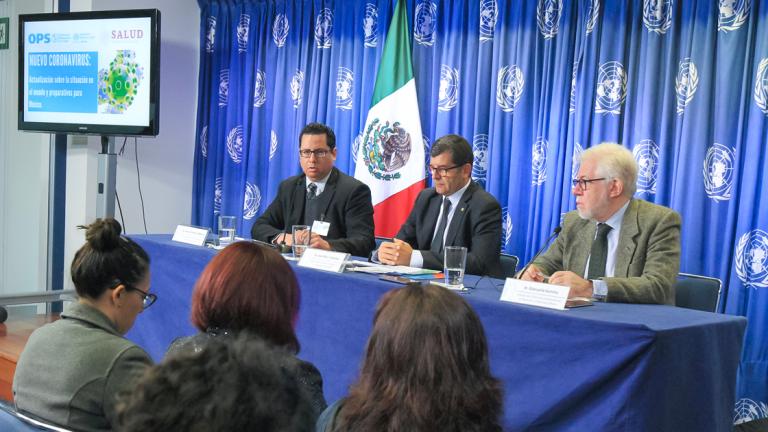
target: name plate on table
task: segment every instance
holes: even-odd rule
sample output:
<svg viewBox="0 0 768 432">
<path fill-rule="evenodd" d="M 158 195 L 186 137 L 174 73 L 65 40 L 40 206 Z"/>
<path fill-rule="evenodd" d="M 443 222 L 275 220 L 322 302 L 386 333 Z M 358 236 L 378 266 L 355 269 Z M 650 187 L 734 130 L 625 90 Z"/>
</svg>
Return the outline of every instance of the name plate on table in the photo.
<svg viewBox="0 0 768 432">
<path fill-rule="evenodd" d="M 298 266 L 314 269 L 339 273 L 343 272 L 345 263 L 351 255 L 349 253 L 345 253 L 312 248 L 306 248 L 298 262 Z"/>
<path fill-rule="evenodd" d="M 171 240 L 192 245 L 200 246 L 204 245 L 210 229 L 182 225 L 178 225 Z"/>
<path fill-rule="evenodd" d="M 500 300 L 510 302 L 553 309 L 560 310 L 564 310 L 569 291 L 569 287 L 515 279 L 507 277 Z"/>
</svg>

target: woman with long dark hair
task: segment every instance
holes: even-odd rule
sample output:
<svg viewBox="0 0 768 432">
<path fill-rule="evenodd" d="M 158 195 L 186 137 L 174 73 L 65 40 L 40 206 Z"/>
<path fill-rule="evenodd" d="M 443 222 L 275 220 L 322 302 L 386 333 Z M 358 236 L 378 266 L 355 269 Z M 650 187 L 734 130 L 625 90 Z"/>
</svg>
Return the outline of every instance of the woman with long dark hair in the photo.
<svg viewBox="0 0 768 432">
<path fill-rule="evenodd" d="M 502 410 L 502 394 L 500 382 L 490 374 L 487 344 L 482 324 L 473 310 L 462 297 L 439 286 L 412 284 L 386 293 L 377 306 L 372 333 L 369 338 L 359 378 L 351 387 L 349 395 L 329 407 L 321 416 L 317 424 L 317 432 L 366 431 L 439 431 L 443 432 L 500 431 L 499 417 Z"/>
<path fill-rule="evenodd" d="M 97 220 L 86 228 L 86 243 L 77 251 L 71 266 L 71 276 L 80 300 L 67 307 L 58 321 L 45 325 L 32 333 L 19 359 L 13 383 L 14 399 L 17 410 L 48 422 L 81 431 L 102 431 L 111 430 L 116 417 L 117 394 L 131 389 L 152 362 L 146 352 L 123 336 L 132 326 L 138 314 L 153 304 L 157 297 L 150 292 L 149 257 L 140 246 L 128 238 L 120 235 L 122 226 L 112 218 Z"/>
<path fill-rule="evenodd" d="M 275 346 L 295 355 L 299 352 L 300 346 L 293 327 L 298 317 L 300 299 L 300 289 L 294 273 L 283 257 L 272 249 L 249 242 L 237 242 L 220 251 L 209 263 L 198 278 L 192 296 L 192 322 L 202 333 L 174 341 L 166 354 L 173 355 L 178 352 L 201 351 L 210 338 L 230 337 L 244 331 L 258 336 Z M 316 416 L 327 406 L 322 391 L 322 378 L 315 366 L 292 356 L 294 363 L 285 367 L 297 371 L 297 377 L 309 395 Z"/>
</svg>

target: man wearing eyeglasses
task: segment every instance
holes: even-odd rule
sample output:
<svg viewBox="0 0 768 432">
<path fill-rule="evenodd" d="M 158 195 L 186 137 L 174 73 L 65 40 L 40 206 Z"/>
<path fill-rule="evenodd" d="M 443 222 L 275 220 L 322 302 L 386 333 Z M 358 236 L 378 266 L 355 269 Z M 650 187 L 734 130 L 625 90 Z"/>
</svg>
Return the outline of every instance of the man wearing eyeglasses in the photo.
<svg viewBox="0 0 768 432">
<path fill-rule="evenodd" d="M 501 236 L 501 208 L 497 200 L 470 178 L 474 156 L 470 145 L 463 137 L 456 135 L 446 135 L 435 142 L 431 149 L 430 169 L 434 187 L 426 189 L 419 194 L 407 219 L 392 242 L 383 242 L 378 250 L 376 258 L 384 264 L 397 265 L 443 270 L 443 251 L 445 246 L 463 246 L 467 248 L 466 273 L 502 277 L 500 258 Z"/>
<path fill-rule="evenodd" d="M 309 231 L 301 232 L 297 235 L 309 236 L 309 247 L 344 252 L 359 256 L 368 256 L 375 246 L 374 235 L 373 209 L 370 190 L 367 185 L 339 171 L 334 165 L 337 154 L 334 131 L 327 126 L 319 123 L 310 123 L 304 127 L 300 134 L 299 159 L 303 174 L 289 178 L 280 184 L 277 196 L 252 227 L 252 238 L 287 247 L 293 244 L 292 225 L 306 225 L 313 228 Z"/>
<path fill-rule="evenodd" d="M 582 155 L 580 166 L 572 191 L 576 198 L 577 210 L 566 214 L 560 235 L 547 251 L 534 261 L 523 275 L 522 279 L 543 282 L 548 274 L 548 283 L 570 286 L 569 296 L 590 297 L 601 301 L 641 303 L 674 304 L 674 286 L 679 267 L 681 220 L 679 214 L 668 208 L 633 198 L 635 192 L 638 168 L 632 153 L 621 145 L 605 143 L 586 150 Z"/>
</svg>

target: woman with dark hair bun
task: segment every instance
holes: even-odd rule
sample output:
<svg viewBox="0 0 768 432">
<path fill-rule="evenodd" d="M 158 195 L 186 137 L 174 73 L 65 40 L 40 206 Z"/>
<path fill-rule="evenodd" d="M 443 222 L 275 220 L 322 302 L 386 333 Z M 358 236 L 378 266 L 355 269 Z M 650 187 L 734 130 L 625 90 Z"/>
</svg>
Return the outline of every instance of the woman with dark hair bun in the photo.
<svg viewBox="0 0 768 432">
<path fill-rule="evenodd" d="M 317 432 L 366 431 L 411 431 L 432 432 L 502 431 L 498 420 L 502 410 L 502 394 L 500 382 L 490 374 L 487 344 L 482 324 L 473 310 L 462 297 L 446 289 L 433 285 L 412 284 L 386 293 L 380 301 L 375 314 L 374 327 L 368 341 L 359 378 L 350 388 L 349 395 L 330 406 L 321 415 L 317 423 Z"/>
<path fill-rule="evenodd" d="M 221 250 L 208 264 L 199 277 L 193 291 L 191 321 L 202 333 L 174 341 L 168 350 L 167 357 L 182 352 L 200 352 L 210 338 L 221 337 L 228 338 L 245 330 L 294 355 L 287 357 L 297 364 L 285 365 L 298 370 L 298 378 L 311 400 L 315 419 L 326 406 L 322 390 L 322 378 L 315 366 L 295 357 L 301 347 L 293 329 L 298 316 L 300 300 L 300 289 L 294 272 L 281 255 L 272 249 L 249 242 L 236 242 Z"/>
<path fill-rule="evenodd" d="M 157 295 L 149 293 L 150 277 L 148 255 L 140 246 L 128 238 L 121 236 L 121 225 L 110 218 L 96 220 L 92 225 L 79 227 L 86 229 L 86 243 L 76 253 L 71 266 L 71 276 L 79 297 L 78 302 L 68 305 L 58 321 L 45 325 L 32 333 L 18 361 L 13 383 L 14 401 L 18 411 L 50 423 L 81 431 L 110 431 L 116 415 L 115 406 L 118 394 L 131 389 L 152 362 L 146 352 L 123 336 L 132 326 L 138 314 L 155 302 Z"/>
</svg>

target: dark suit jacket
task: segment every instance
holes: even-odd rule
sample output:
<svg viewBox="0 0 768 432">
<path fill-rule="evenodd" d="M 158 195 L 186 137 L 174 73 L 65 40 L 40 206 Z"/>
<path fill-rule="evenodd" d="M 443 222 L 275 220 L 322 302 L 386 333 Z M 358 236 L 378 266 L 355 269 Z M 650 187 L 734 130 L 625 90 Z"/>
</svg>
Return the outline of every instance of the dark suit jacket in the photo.
<svg viewBox="0 0 768 432">
<path fill-rule="evenodd" d="M 679 214 L 668 208 L 640 200 L 632 199 L 624 215 L 617 247 L 614 277 L 603 278 L 608 287 L 607 301 L 637 303 L 674 304 L 675 296 L 674 287 L 679 267 L 680 255 L 680 234 L 681 222 Z M 575 210 L 566 215 L 561 234 L 547 251 L 533 262 L 543 273 L 548 274 L 561 270 L 571 271 L 583 277 L 596 229 L 596 222 L 582 219 Z"/>
<path fill-rule="evenodd" d="M 466 273 L 478 275 L 486 275 L 503 278 L 500 261 L 501 233 L 501 207 L 497 200 L 472 181 L 464 193 L 450 223 L 446 237 L 445 246 L 465 246 L 468 250 L 466 266 Z M 443 258 L 430 251 L 431 240 L 434 233 L 443 196 L 436 193 L 435 188 L 429 188 L 420 193 L 408 218 L 395 237 L 409 243 L 415 249 L 420 251 L 424 260 L 423 268 L 443 270 Z"/>
<path fill-rule="evenodd" d="M 317 198 L 320 202 L 321 209 L 318 214 L 323 215 L 323 220 L 331 223 L 326 239 L 334 251 L 346 252 L 356 256 L 367 257 L 375 246 L 374 233 L 373 208 L 369 186 L 333 168 L 324 190 Z M 292 225 L 303 224 L 306 189 L 306 176 L 302 174 L 287 179 L 280 184 L 277 196 L 252 227 L 252 239 L 268 242 L 286 230 L 290 233 Z"/>
</svg>

